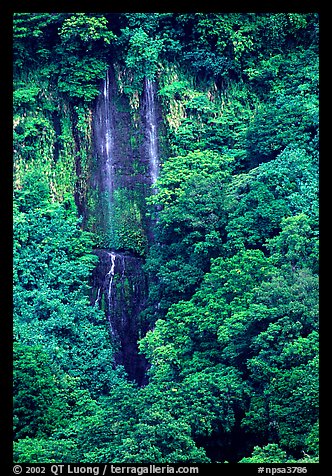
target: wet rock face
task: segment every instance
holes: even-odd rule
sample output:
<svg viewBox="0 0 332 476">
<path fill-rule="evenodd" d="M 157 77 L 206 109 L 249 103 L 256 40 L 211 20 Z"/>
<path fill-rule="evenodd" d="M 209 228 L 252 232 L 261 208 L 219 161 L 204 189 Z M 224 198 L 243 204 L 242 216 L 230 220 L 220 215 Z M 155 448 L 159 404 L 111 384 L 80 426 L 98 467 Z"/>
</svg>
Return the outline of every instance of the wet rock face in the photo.
<svg viewBox="0 0 332 476">
<path fill-rule="evenodd" d="M 159 152 L 158 131 L 162 122 L 156 83 L 147 79 L 143 82 L 139 108 L 133 111 L 129 98 L 120 89 L 114 70 L 111 65 L 100 87 L 100 93 L 96 101 L 92 116 L 93 167 L 89 178 L 90 188 L 90 200 L 87 204 L 86 216 L 92 231 L 96 233 L 101 247 L 110 249 L 127 250 L 142 255 L 146 243 L 151 241 L 153 225 L 147 213 L 146 198 L 156 191 L 154 187 L 159 171 Z"/>
<path fill-rule="evenodd" d="M 159 105 L 157 99 L 157 88 L 156 83 L 148 79 L 144 80 L 142 95 L 140 99 L 139 119 L 134 120 L 128 100 L 124 95 L 119 92 L 113 68 L 110 67 L 102 84 L 93 115 L 93 135 L 94 153 L 98 162 L 98 169 L 95 179 L 95 184 L 103 191 L 108 191 L 111 198 L 116 188 L 134 188 L 138 180 L 149 189 L 157 179 L 159 171 L 159 155 L 158 132 L 160 117 Z"/>
<path fill-rule="evenodd" d="M 116 125 L 115 127 L 116 115 L 113 98 L 115 93 L 109 70 L 107 74 L 102 86 L 101 92 L 97 101 L 93 124 L 95 152 L 99 159 L 99 175 L 98 180 L 101 190 L 108 192 L 111 199 L 114 189 L 114 169 L 116 162 L 115 135 Z"/>
<path fill-rule="evenodd" d="M 129 378 L 142 385 L 146 369 L 146 361 L 138 352 L 138 340 L 147 330 L 139 317 L 140 313 L 145 307 L 147 296 L 147 286 L 146 277 L 142 268 L 142 259 L 130 255 L 109 250 L 95 250 L 95 254 L 99 257 L 99 263 L 92 274 L 92 286 L 94 291 L 91 304 L 97 305 L 105 311 L 110 333 L 116 349 L 115 356 L 115 364 L 124 366 Z"/>
<path fill-rule="evenodd" d="M 123 365 L 130 379 L 140 384 L 144 383 L 147 364 L 144 358 L 138 352 L 138 341 L 148 330 L 140 317 L 140 312 L 145 308 L 147 297 L 147 279 L 142 267 L 143 260 L 137 256 L 143 254 L 138 243 L 153 241 L 153 221 L 146 216 L 146 207 L 145 198 L 152 193 L 159 171 L 158 128 L 159 116 L 155 83 L 147 79 L 144 80 L 139 113 L 134 121 L 127 98 L 119 92 L 114 70 L 111 66 L 102 84 L 93 115 L 93 139 L 96 168 L 93 173 L 92 186 L 97 192 L 98 197 L 93 217 L 97 223 L 95 231 L 102 235 L 101 248 L 95 251 L 99 258 L 99 263 L 92 275 L 92 283 L 93 291 L 90 304 L 98 306 L 105 311 L 113 347 L 115 347 L 115 364 Z"/>
<path fill-rule="evenodd" d="M 152 81 L 146 78 L 144 82 L 143 103 L 142 111 L 143 113 L 143 121 L 145 124 L 145 153 L 149 162 L 149 169 L 151 181 L 151 184 L 154 185 L 158 177 L 159 171 L 159 162 L 158 139 L 158 120 L 156 94 L 156 84 Z"/>
</svg>

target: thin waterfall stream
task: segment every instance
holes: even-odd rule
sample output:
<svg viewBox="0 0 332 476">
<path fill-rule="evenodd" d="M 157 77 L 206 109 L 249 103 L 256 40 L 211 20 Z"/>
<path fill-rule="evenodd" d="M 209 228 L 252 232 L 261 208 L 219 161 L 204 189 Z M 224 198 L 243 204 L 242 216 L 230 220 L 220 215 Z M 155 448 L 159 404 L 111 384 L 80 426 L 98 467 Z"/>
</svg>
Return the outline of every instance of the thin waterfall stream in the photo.
<svg viewBox="0 0 332 476">
<path fill-rule="evenodd" d="M 100 249 L 93 252 L 99 257 L 99 263 L 93 272 L 92 277 L 93 289 L 97 290 L 97 298 L 92 302 L 104 310 L 115 351 L 115 364 L 124 366 L 129 378 L 140 384 L 144 381 L 146 363 L 144 357 L 138 354 L 138 341 L 142 333 L 146 333 L 147 329 L 139 318 L 139 314 L 145 307 L 147 295 L 147 289 L 146 276 L 142 269 L 142 259 L 119 252 L 110 251 L 105 249 Z"/>
<path fill-rule="evenodd" d="M 150 174 L 152 185 L 155 184 L 158 177 L 159 171 L 158 137 L 157 121 L 156 104 L 156 84 L 151 80 L 145 77 L 144 98 L 145 115 L 146 125 L 146 136 L 147 152 L 149 160 L 150 168 Z"/>
<path fill-rule="evenodd" d="M 94 253 L 99 257 L 99 263 L 92 274 L 92 285 L 93 291 L 90 304 L 100 307 L 105 313 L 114 350 L 115 365 L 123 365 L 127 373 L 129 379 L 136 381 L 140 385 L 145 384 L 147 363 L 143 356 L 139 354 L 138 341 L 148 330 L 147 326 L 140 317 L 141 312 L 145 309 L 148 291 L 147 278 L 143 270 L 144 259 L 131 252 L 124 249 L 95 249 Z M 119 139 L 120 130 L 122 125 L 120 116 L 116 109 L 115 100 L 117 93 L 114 76 L 108 71 L 96 103 L 94 122 L 94 132 L 95 148 L 98 161 L 98 186 L 103 195 L 104 229 L 111 233 L 116 225 L 114 210 L 114 195 L 124 187 L 128 186 L 128 178 L 131 174 L 130 151 Z M 139 177 L 143 185 L 147 187 L 155 184 L 159 173 L 158 144 L 158 133 L 156 103 L 156 83 L 145 78 L 141 103 L 142 119 L 142 135 L 144 143 L 139 159 L 146 170 L 146 174 Z M 147 229 L 145 233 L 150 234 L 151 230 Z M 146 193 L 154 193 L 150 190 Z"/>
<path fill-rule="evenodd" d="M 104 191 L 108 192 L 109 199 L 111 203 L 114 187 L 114 136 L 112 132 L 115 128 L 114 112 L 112 105 L 112 95 L 110 83 L 110 73 L 107 71 L 102 90 L 97 102 L 94 127 L 95 139 L 95 144 L 98 155 L 100 159 L 101 179 L 101 186 Z"/>
</svg>

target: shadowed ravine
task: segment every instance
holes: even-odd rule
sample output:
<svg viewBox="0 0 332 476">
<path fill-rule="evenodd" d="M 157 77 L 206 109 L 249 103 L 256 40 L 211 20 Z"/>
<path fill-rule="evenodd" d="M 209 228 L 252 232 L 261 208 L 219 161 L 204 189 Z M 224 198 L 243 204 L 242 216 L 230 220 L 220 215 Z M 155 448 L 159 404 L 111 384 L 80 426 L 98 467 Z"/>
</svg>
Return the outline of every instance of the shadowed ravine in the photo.
<svg viewBox="0 0 332 476">
<path fill-rule="evenodd" d="M 130 379 L 135 381 L 141 386 L 144 382 L 146 363 L 144 357 L 138 354 L 138 340 L 147 330 L 144 324 L 140 320 L 139 316 L 145 305 L 147 296 L 147 287 L 146 278 L 142 268 L 142 259 L 140 258 L 108 250 L 95 250 L 95 254 L 99 257 L 99 263 L 93 272 L 92 281 L 94 292 L 92 303 L 104 310 L 113 344 L 116 350 L 114 358 L 116 364 L 123 365 Z"/>
</svg>

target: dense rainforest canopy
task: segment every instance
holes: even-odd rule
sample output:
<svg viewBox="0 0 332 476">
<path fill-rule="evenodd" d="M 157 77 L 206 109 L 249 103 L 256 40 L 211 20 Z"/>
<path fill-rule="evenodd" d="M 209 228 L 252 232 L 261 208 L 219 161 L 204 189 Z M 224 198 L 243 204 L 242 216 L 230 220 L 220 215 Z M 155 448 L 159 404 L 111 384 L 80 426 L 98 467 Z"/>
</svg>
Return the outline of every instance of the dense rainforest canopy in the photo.
<svg viewBox="0 0 332 476">
<path fill-rule="evenodd" d="M 14 18 L 14 203 L 14 462 L 207 463 L 211 462 L 252 463 L 318 462 L 318 14 L 311 13 L 15 13 Z M 157 182 L 150 178 L 149 160 L 158 153 Z M 103 289 L 100 273 L 109 279 Z"/>
</svg>

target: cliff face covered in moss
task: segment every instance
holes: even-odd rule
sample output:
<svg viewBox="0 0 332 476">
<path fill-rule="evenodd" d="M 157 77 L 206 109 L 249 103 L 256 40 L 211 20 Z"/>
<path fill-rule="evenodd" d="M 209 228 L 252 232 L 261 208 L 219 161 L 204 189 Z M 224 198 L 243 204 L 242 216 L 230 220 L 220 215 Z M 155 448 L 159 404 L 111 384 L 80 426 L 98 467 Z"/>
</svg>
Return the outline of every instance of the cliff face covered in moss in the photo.
<svg viewBox="0 0 332 476">
<path fill-rule="evenodd" d="M 137 111 L 132 112 L 128 99 L 119 93 L 113 68 L 100 83 L 100 91 L 95 101 L 89 106 L 75 106 L 54 94 L 48 104 L 50 111 L 41 104 L 35 108 L 20 105 L 23 113 L 18 113 L 14 122 L 15 144 L 15 183 L 19 188 L 26 174 L 35 169 L 42 172 L 50 186 L 53 200 L 61 201 L 67 193 L 73 196 L 85 228 L 95 233 L 98 245 L 106 247 L 131 251 L 139 255 L 144 255 L 147 249 L 149 230 L 149 225 L 146 215 L 145 198 L 151 194 L 151 189 L 156 179 L 158 167 L 157 106 L 155 97 L 150 97 L 153 86 L 143 89 Z"/>
<path fill-rule="evenodd" d="M 93 115 L 93 134 L 95 165 L 91 186 L 96 195 L 91 207 L 86 210 L 88 226 L 101 235 L 101 241 L 104 246 L 116 249 L 129 250 L 141 256 L 146 253 L 150 232 L 150 224 L 146 217 L 146 197 L 150 195 L 157 176 L 159 165 L 158 140 L 158 125 L 157 102 L 154 83 L 146 79 L 145 80 L 135 117 L 128 101 L 120 95 L 117 86 L 114 69 L 108 70 L 99 95 Z"/>
<path fill-rule="evenodd" d="M 318 19 L 316 13 L 18 13 L 14 15 L 14 380 L 15 461 L 41 462 L 191 463 L 196 462 L 318 462 L 318 308 Z"/>
</svg>

